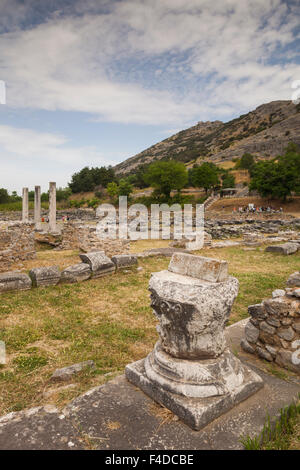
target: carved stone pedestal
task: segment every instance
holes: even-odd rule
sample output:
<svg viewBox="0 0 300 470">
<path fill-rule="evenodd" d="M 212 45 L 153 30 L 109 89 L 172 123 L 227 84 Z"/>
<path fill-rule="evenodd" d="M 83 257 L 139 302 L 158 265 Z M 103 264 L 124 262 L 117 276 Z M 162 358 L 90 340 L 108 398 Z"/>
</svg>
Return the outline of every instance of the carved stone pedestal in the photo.
<svg viewBox="0 0 300 470">
<path fill-rule="evenodd" d="M 226 262 L 182 253 L 175 253 L 172 258 L 168 270 L 153 274 L 148 287 L 151 293 L 151 305 L 159 323 L 157 328 L 160 338 L 153 350 L 146 358 L 126 367 L 126 378 L 140 388 L 153 399 L 171 410 L 187 424 L 197 430 L 204 426 L 262 387 L 263 383 L 260 377 L 244 365 L 227 349 L 224 335 L 225 325 L 229 317 L 232 305 L 238 293 L 238 280 L 228 275 Z"/>
</svg>

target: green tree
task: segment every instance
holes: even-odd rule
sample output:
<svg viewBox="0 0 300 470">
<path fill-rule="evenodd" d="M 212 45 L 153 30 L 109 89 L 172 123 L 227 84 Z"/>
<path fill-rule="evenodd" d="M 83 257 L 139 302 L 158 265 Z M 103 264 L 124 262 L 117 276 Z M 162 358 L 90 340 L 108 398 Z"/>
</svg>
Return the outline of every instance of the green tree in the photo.
<svg viewBox="0 0 300 470">
<path fill-rule="evenodd" d="M 219 183 L 219 179 L 218 170 L 217 166 L 212 163 L 208 162 L 204 162 L 202 165 L 194 169 L 191 177 L 194 187 L 204 188 L 207 194 L 209 189 L 217 187 Z"/>
<path fill-rule="evenodd" d="M 112 182 L 107 184 L 107 193 L 108 193 L 110 197 L 114 199 L 118 194 L 119 188 L 117 184 L 118 183 Z"/>
<path fill-rule="evenodd" d="M 221 176 L 222 182 L 222 187 L 223 189 L 228 188 L 234 188 L 235 186 L 235 176 L 228 172 L 226 172 Z"/>
<path fill-rule="evenodd" d="M 106 187 L 109 182 L 115 181 L 115 176 L 113 168 L 110 165 L 108 168 L 104 167 L 92 167 L 94 168 L 85 167 L 78 172 L 73 174 L 69 186 L 73 193 L 85 192 L 94 191 L 95 187 L 100 186 Z"/>
<path fill-rule="evenodd" d="M 133 191 L 133 186 L 129 182 L 127 179 L 122 179 L 119 181 L 118 190 L 118 195 L 121 196 L 125 196 L 129 197 L 130 195 Z"/>
<path fill-rule="evenodd" d="M 271 161 L 262 161 L 257 163 L 253 168 L 251 175 L 252 176 L 249 189 L 252 190 L 257 190 L 262 197 L 278 198 L 284 201 L 293 192 L 300 195 L 300 149 L 294 144 L 289 144 L 284 155 L 277 158 Z"/>
<path fill-rule="evenodd" d="M 64 200 L 67 200 L 72 193 L 71 189 L 69 188 L 57 188 L 56 194 L 56 198 L 58 202 L 60 202 Z"/>
<path fill-rule="evenodd" d="M 3 188 L 0 188 L 0 203 L 6 203 L 10 201 L 10 197 L 7 190 Z"/>
<path fill-rule="evenodd" d="M 246 152 L 242 155 L 241 159 L 237 162 L 236 167 L 236 168 L 241 169 L 245 169 L 249 170 L 250 173 L 255 164 L 255 160 L 252 154 Z"/>
<path fill-rule="evenodd" d="M 168 199 L 170 198 L 170 194 L 172 190 L 180 191 L 184 187 L 188 180 L 188 176 L 185 164 L 171 160 L 169 161 L 160 161 L 150 164 L 144 176 L 144 179 L 147 184 L 155 188 L 156 195 L 164 195 Z"/>
</svg>

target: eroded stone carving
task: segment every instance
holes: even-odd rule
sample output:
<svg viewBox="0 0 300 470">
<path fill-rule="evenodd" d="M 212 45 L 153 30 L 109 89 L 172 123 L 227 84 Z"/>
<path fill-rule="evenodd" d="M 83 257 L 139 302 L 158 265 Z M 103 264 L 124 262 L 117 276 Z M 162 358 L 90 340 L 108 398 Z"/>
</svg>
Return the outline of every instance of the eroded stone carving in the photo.
<svg viewBox="0 0 300 470">
<path fill-rule="evenodd" d="M 224 333 L 226 323 L 229 317 L 232 305 L 238 293 L 238 280 L 228 275 L 227 262 L 181 253 L 175 253 L 172 258 L 168 270 L 152 274 L 149 284 L 152 310 L 159 322 L 157 328 L 159 339 L 153 350 L 146 359 L 127 366 L 126 377 L 154 399 L 169 408 L 193 428 L 198 429 L 232 406 L 262 387 L 262 379 L 242 364 L 227 348 Z"/>
</svg>

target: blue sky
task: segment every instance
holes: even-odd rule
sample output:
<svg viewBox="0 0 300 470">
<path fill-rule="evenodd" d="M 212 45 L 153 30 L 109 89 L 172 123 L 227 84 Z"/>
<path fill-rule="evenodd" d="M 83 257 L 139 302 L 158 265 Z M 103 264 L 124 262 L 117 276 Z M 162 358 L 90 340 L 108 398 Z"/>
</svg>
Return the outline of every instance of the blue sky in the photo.
<svg viewBox="0 0 300 470">
<path fill-rule="evenodd" d="M 262 0 L 125 0 L 120 1 L 94 0 L 0 0 L 0 79 L 6 82 L 7 105 L 0 105 L 0 186 L 20 192 L 23 186 L 33 187 L 39 183 L 45 191 L 49 181 L 56 181 L 59 186 L 66 186 L 72 174 L 85 166 L 114 165 L 178 131 L 202 121 L 219 119 L 226 121 L 271 100 L 291 99 L 293 81 L 300 79 L 300 1 Z"/>
</svg>

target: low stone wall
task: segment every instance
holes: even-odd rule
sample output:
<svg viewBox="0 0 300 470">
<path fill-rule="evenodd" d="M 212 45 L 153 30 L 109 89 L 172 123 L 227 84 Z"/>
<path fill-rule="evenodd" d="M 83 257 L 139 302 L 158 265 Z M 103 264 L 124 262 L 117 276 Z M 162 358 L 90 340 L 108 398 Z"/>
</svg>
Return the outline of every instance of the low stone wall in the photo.
<svg viewBox="0 0 300 470">
<path fill-rule="evenodd" d="M 109 239 L 100 239 L 97 235 L 95 226 L 84 225 L 70 222 L 63 225 L 62 240 L 60 247 L 62 249 L 78 249 L 85 252 L 100 251 L 104 251 L 108 257 L 120 254 L 128 253 L 130 248 L 130 241 L 117 239 L 113 240 Z"/>
<path fill-rule="evenodd" d="M 288 287 L 284 290 L 279 289 L 274 291 L 271 298 L 264 301 L 260 304 L 252 305 L 248 307 L 248 311 L 251 317 L 245 328 L 245 337 L 240 344 L 244 350 L 270 362 L 274 362 L 280 366 L 296 372 L 300 374 L 300 272 L 292 274 L 287 282 Z"/>
<path fill-rule="evenodd" d="M 36 257 L 34 233 L 34 228 L 33 224 L 15 223 L 2 224 L 0 226 L 0 272 L 8 271 L 13 263 L 30 259 L 34 259 Z"/>
<path fill-rule="evenodd" d="M 31 269 L 28 274 L 16 271 L 0 273 L 0 293 L 17 290 L 28 290 L 34 287 L 54 286 L 60 283 L 72 283 L 84 281 L 93 278 L 98 278 L 126 268 L 136 268 L 138 263 L 137 255 L 129 254 L 114 255 L 111 260 L 103 251 L 80 254 L 82 262 L 71 266 L 61 271 L 58 266 L 53 266 L 39 267 Z"/>
</svg>

